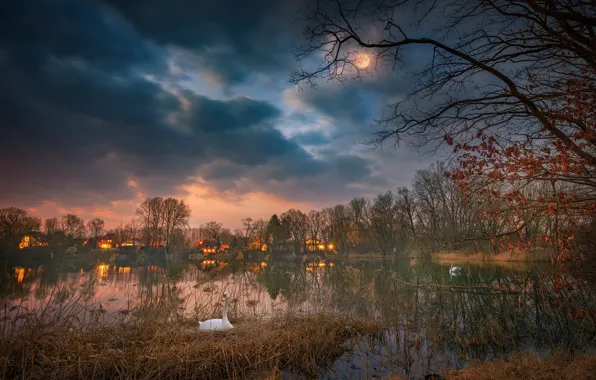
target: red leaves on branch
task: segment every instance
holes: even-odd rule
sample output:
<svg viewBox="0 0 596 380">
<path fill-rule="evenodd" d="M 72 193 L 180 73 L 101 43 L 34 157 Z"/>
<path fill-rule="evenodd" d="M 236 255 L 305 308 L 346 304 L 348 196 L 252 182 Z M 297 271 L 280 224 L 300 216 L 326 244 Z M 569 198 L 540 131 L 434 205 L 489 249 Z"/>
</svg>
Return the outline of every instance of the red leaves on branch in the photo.
<svg viewBox="0 0 596 380">
<path fill-rule="evenodd" d="M 573 230 L 578 224 L 586 222 L 586 216 L 596 216 L 596 166 L 557 136 L 544 128 L 536 128 L 531 131 L 520 130 L 518 134 L 506 136 L 486 134 L 491 130 L 478 130 L 475 141 L 462 144 L 455 142 L 452 136 L 444 136 L 448 145 L 454 145 L 454 152 L 458 154 L 458 166 L 447 174 L 450 178 L 459 183 L 461 188 L 485 199 L 491 204 L 498 200 L 507 209 L 503 210 L 515 213 L 521 218 L 524 211 L 532 210 L 533 217 L 548 216 L 549 226 L 544 232 L 545 242 L 557 250 L 559 262 L 571 260 L 571 251 L 573 240 Z M 550 111 L 546 114 L 553 124 L 578 148 L 591 155 L 596 155 L 596 92 L 587 93 L 579 91 L 581 85 L 572 82 L 562 85 L 568 92 L 559 108 Z M 526 222 L 520 218 L 520 223 Z"/>
</svg>

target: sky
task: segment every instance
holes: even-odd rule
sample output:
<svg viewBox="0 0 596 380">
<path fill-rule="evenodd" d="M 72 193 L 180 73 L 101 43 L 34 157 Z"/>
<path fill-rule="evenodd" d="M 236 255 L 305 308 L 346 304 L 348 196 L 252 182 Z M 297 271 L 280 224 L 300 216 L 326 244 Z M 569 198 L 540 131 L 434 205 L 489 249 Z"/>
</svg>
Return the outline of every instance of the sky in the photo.
<svg viewBox="0 0 596 380">
<path fill-rule="evenodd" d="M 0 207 L 17 206 L 43 218 L 75 213 L 84 218 L 102 217 L 108 229 L 129 221 L 144 197 L 173 196 L 188 202 L 192 212 L 191 226 L 215 220 L 231 228 L 238 227 L 243 217 L 266 218 L 294 207 L 306 211 L 346 202 L 356 196 L 372 197 L 381 192 L 410 184 L 416 170 L 427 166 L 430 161 L 408 146 L 376 148 L 365 143 L 375 130 L 374 121 L 388 104 L 406 96 L 405 72 L 380 73 L 373 69 L 361 80 L 344 83 L 320 82 L 316 89 L 289 85 L 289 74 L 301 66 L 293 54 L 302 42 L 303 25 L 296 20 L 304 9 L 303 0 L 205 1 L 157 0 L 6 0 L 0 6 Z"/>
</svg>

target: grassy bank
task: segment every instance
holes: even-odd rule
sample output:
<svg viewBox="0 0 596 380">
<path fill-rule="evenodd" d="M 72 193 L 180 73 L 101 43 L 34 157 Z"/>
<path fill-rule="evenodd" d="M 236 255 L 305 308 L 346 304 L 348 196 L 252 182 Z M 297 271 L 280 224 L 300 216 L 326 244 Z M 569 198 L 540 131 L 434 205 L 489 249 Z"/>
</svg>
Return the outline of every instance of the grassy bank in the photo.
<svg viewBox="0 0 596 380">
<path fill-rule="evenodd" d="M 309 377 L 316 376 L 319 371 L 329 365 L 346 350 L 346 342 L 353 338 L 376 333 L 379 329 L 371 323 L 321 315 L 304 318 L 286 315 L 282 318 L 264 321 L 245 321 L 237 324 L 234 329 L 223 332 L 198 331 L 198 324 L 188 321 L 153 322 L 151 318 L 113 324 L 109 326 L 95 326 L 86 330 L 38 325 L 25 326 L 21 331 L 0 341 L 0 378 L 60 379 L 71 378 L 133 378 L 137 379 L 172 378 L 217 379 L 277 377 L 281 370 Z"/>
<path fill-rule="evenodd" d="M 442 251 L 432 254 L 432 258 L 440 262 L 453 262 L 453 263 L 466 261 L 475 262 L 495 261 L 498 262 L 551 262 L 551 257 L 548 251 L 544 250 L 520 252 L 516 250 L 512 251 L 508 250 L 497 254 L 479 252 L 475 253 L 471 252 L 464 252 Z"/>
<path fill-rule="evenodd" d="M 526 354 L 513 357 L 509 360 L 502 360 L 484 363 L 467 369 L 453 371 L 447 374 L 446 378 L 452 380 L 502 380 L 511 379 L 542 380 L 562 380 L 566 379 L 573 380 L 596 379 L 596 354 L 571 356 L 563 354 L 557 354 L 544 358 L 540 358 L 532 354 Z"/>
</svg>

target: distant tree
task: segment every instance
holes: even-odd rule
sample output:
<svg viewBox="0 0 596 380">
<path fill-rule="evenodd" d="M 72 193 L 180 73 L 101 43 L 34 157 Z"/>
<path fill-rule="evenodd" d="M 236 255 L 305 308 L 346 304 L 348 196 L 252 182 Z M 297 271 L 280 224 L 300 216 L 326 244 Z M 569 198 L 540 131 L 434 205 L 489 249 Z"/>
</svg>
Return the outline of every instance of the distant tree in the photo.
<svg viewBox="0 0 596 380">
<path fill-rule="evenodd" d="M 378 245 L 382 252 L 383 256 L 392 252 L 396 242 L 397 228 L 395 197 L 391 191 L 387 191 L 387 192 L 380 194 L 375 198 L 371 207 L 371 221 L 372 231 Z"/>
<path fill-rule="evenodd" d="M 220 242 L 224 244 L 231 244 L 232 240 L 234 237 L 235 236 L 229 228 L 222 228 L 219 239 Z"/>
<path fill-rule="evenodd" d="M 353 225 L 353 236 L 352 241 L 355 246 L 361 249 L 369 242 L 369 222 L 368 218 L 369 208 L 369 204 L 368 200 L 362 197 L 358 197 L 350 200 L 349 207 L 350 215 Z"/>
<path fill-rule="evenodd" d="M 266 222 L 266 230 L 269 237 L 268 243 L 270 244 L 270 250 L 277 250 L 281 248 L 288 238 L 287 231 L 278 216 L 275 214 L 271 216 L 268 222 Z"/>
<path fill-rule="evenodd" d="M 15 207 L 9 207 L 0 209 L 0 240 L 4 241 L 9 247 L 18 247 L 19 244 L 23 236 L 39 230 L 41 226 L 41 222 L 40 218 L 29 216 L 26 211 Z"/>
<path fill-rule="evenodd" d="M 87 228 L 89 235 L 89 237 L 96 240 L 103 236 L 105 231 L 105 222 L 100 218 L 94 218 L 87 223 Z"/>
<path fill-rule="evenodd" d="M 182 200 L 178 200 L 174 198 L 168 198 L 163 201 L 162 209 L 163 221 L 162 227 L 164 232 L 164 237 L 167 249 L 170 247 L 171 239 L 175 231 L 184 227 L 188 226 L 189 220 L 191 213 L 190 207 Z"/>
<path fill-rule="evenodd" d="M 184 229 L 185 244 L 187 248 L 195 248 L 200 240 L 203 238 L 203 232 L 202 228 L 193 227 L 189 227 L 189 228 Z"/>
<path fill-rule="evenodd" d="M 85 224 L 83 219 L 73 214 L 67 214 L 62 217 L 61 222 L 61 228 L 68 240 L 84 238 L 86 234 Z"/>
<path fill-rule="evenodd" d="M 115 240 L 117 244 L 121 244 L 123 242 L 127 240 L 128 236 L 127 231 L 121 222 L 113 231 L 114 237 L 115 235 Z"/>
<path fill-rule="evenodd" d="M 397 193 L 396 206 L 402 218 L 401 229 L 404 230 L 408 230 L 412 236 L 415 241 L 417 237 L 415 223 L 416 225 L 416 207 L 415 194 L 406 187 L 402 187 L 397 189 Z"/>
<path fill-rule="evenodd" d="M 138 240 L 140 233 L 140 231 L 142 224 L 137 218 L 133 218 L 130 222 L 125 225 L 126 234 L 128 239 L 130 239 L 134 241 Z"/>
<path fill-rule="evenodd" d="M 61 229 L 61 224 L 59 219 L 55 217 L 51 218 L 44 219 L 44 232 L 48 243 L 50 247 L 54 247 L 59 245 L 63 243 L 65 239 L 64 233 Z"/>
<path fill-rule="evenodd" d="M 203 226 L 206 233 L 209 238 L 212 239 L 219 241 L 223 230 L 223 224 L 215 221 L 212 221 L 207 223 Z"/>
<path fill-rule="evenodd" d="M 242 219 L 243 229 L 238 232 L 240 232 L 239 236 L 241 236 L 244 242 L 244 246 L 248 246 L 250 241 L 254 240 L 255 236 L 255 223 L 253 219 L 249 217 Z"/>
<path fill-rule="evenodd" d="M 289 235 L 294 247 L 294 253 L 305 252 L 307 244 L 306 242 L 309 228 L 307 215 L 300 211 L 295 209 L 290 209 L 281 216 L 283 221 L 287 221 L 289 229 Z"/>
<path fill-rule="evenodd" d="M 335 243 L 340 252 L 345 252 L 349 249 L 350 231 L 352 228 L 349 209 L 346 205 L 338 205 L 326 209 L 326 217 L 328 221 L 329 231 L 329 236 Z"/>
<path fill-rule="evenodd" d="M 311 245 L 312 249 L 316 249 L 318 242 L 322 236 L 321 236 L 323 225 L 323 216 L 321 212 L 317 210 L 311 210 L 308 214 L 308 225 L 309 229 L 308 234 L 308 238 L 311 239 Z"/>
<path fill-rule="evenodd" d="M 137 208 L 136 213 L 140 220 L 145 234 L 145 238 L 148 245 L 152 246 L 156 243 L 160 242 L 162 238 L 161 228 L 163 221 L 163 199 L 160 197 L 155 197 L 153 198 L 146 198 L 141 205 Z"/>
<path fill-rule="evenodd" d="M 44 231 L 48 238 L 55 233 L 60 230 L 60 221 L 55 217 L 51 218 L 48 218 L 44 220 Z"/>
<path fill-rule="evenodd" d="M 272 250 L 271 243 L 271 234 L 268 222 L 263 219 L 259 219 L 254 222 L 254 240 L 256 242 L 260 251 L 264 245 L 268 243 L 268 250 Z"/>
</svg>

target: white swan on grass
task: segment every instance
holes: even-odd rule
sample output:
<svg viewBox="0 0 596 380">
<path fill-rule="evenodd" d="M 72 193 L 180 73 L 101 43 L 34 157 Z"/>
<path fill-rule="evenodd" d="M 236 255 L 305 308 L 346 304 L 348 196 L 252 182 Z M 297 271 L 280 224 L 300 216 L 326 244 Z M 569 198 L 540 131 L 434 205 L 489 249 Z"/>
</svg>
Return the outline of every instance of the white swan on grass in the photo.
<svg viewBox="0 0 596 380">
<path fill-rule="evenodd" d="M 462 267 L 457 266 L 453 266 L 451 263 L 449 271 L 450 275 L 459 275 L 461 270 L 462 270 Z"/>
<path fill-rule="evenodd" d="M 222 319 L 212 319 L 200 322 L 199 323 L 199 330 L 224 330 L 233 328 L 232 324 L 228 321 L 228 311 L 230 299 L 230 294 L 226 291 L 224 294 L 225 301 L 223 307 Z"/>
</svg>

